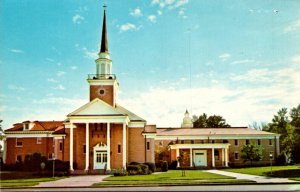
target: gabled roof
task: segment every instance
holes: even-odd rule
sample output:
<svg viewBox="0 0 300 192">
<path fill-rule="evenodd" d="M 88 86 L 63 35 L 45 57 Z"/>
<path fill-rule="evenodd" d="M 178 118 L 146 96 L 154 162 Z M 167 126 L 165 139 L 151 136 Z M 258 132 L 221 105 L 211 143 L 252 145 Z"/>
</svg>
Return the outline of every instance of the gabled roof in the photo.
<svg viewBox="0 0 300 192">
<path fill-rule="evenodd" d="M 132 112 L 118 105 L 117 104 L 115 108 L 102 100 L 98 98 L 95 98 L 95 99 L 84 105 L 68 115 L 68 117 L 75 116 L 128 116 L 131 122 L 132 121 L 146 121 Z"/>
<path fill-rule="evenodd" d="M 68 117 L 73 116 L 123 116 L 125 115 L 116 108 L 115 108 L 102 100 L 98 98 L 95 98 L 95 99 L 89 102 L 68 115 Z"/>
</svg>

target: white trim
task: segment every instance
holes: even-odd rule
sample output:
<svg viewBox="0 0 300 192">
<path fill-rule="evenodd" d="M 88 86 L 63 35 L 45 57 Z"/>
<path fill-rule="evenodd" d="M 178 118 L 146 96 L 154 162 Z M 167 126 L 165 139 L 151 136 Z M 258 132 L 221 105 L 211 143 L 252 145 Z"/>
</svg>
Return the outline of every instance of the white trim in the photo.
<svg viewBox="0 0 300 192">
<path fill-rule="evenodd" d="M 49 138 L 53 137 L 51 133 L 33 133 L 21 134 L 17 133 L 15 134 L 7 133 L 9 134 L 5 133 L 6 134 L 6 138 L 29 138 L 44 137 Z"/>
<path fill-rule="evenodd" d="M 86 137 L 85 152 L 86 150 L 85 157 L 85 165 L 86 163 L 85 167 L 85 170 L 88 171 L 89 167 L 89 123 L 86 123 Z"/>
<path fill-rule="evenodd" d="M 69 152 L 70 158 L 69 156 L 70 164 L 70 170 L 73 171 L 74 171 L 73 166 L 73 137 L 74 139 L 73 132 L 73 124 L 74 123 L 70 122 L 70 154 Z"/>
<path fill-rule="evenodd" d="M 129 122 L 130 121 L 128 116 L 72 116 L 68 118 L 73 122 L 71 123 L 124 123 L 128 124 Z"/>
<path fill-rule="evenodd" d="M 106 135 L 107 143 L 107 170 L 110 170 L 111 169 L 110 160 L 110 150 L 111 152 L 110 147 L 110 123 L 107 123 L 107 137 Z"/>
<path fill-rule="evenodd" d="M 156 137 L 156 133 L 142 133 L 143 136 L 145 137 L 145 136 L 150 139 L 151 138 L 155 139 Z"/>
<path fill-rule="evenodd" d="M 170 135 L 172 136 L 164 135 L 159 135 L 159 133 L 158 132 L 154 140 L 176 140 L 177 138 L 180 140 L 189 140 L 193 139 L 200 140 L 208 140 L 208 138 L 211 140 L 230 139 L 274 139 L 275 134 L 269 135 L 216 135 L 212 136 L 200 135 Z"/>
<path fill-rule="evenodd" d="M 90 86 L 91 85 L 97 85 L 95 86 L 100 85 L 115 86 L 119 86 L 119 82 L 115 79 L 89 79 L 87 80 Z"/>
<path fill-rule="evenodd" d="M 146 126 L 146 122 L 129 122 L 128 127 L 131 128 L 144 128 Z"/>
<path fill-rule="evenodd" d="M 122 133 L 123 139 L 122 137 L 123 145 L 123 152 L 122 150 L 123 154 L 123 168 L 126 169 L 127 157 L 127 149 L 126 151 L 127 147 L 126 145 L 127 141 L 126 139 L 127 137 L 126 125 L 127 124 L 123 123 L 123 129 Z"/>
<path fill-rule="evenodd" d="M 188 149 L 190 148 L 195 149 L 199 149 L 216 148 L 223 148 L 228 149 L 230 145 L 229 143 L 207 143 L 203 144 L 178 144 L 170 145 L 170 148 L 173 149 Z"/>
</svg>

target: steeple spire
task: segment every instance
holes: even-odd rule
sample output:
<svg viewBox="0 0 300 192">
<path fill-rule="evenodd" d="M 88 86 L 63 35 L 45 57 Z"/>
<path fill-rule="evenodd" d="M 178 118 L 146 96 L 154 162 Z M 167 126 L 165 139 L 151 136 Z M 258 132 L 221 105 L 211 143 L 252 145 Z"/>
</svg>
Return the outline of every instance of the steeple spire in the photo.
<svg viewBox="0 0 300 192">
<path fill-rule="evenodd" d="M 107 36 L 106 21 L 106 7 L 108 6 L 104 5 L 103 7 L 104 7 L 103 25 L 102 30 L 102 36 L 101 41 L 100 52 L 98 53 L 108 53 L 108 43 Z"/>
</svg>

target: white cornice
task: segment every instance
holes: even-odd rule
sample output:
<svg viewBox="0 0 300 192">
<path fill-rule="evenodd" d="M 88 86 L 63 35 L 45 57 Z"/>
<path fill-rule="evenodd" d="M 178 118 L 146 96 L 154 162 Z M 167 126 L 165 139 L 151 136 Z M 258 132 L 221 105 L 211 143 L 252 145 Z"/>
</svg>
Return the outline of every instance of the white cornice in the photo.
<svg viewBox="0 0 300 192">
<path fill-rule="evenodd" d="M 119 82 L 115 79 L 87 79 L 88 83 L 91 85 L 112 85 L 116 87 L 120 86 L 119 85 Z"/>
<path fill-rule="evenodd" d="M 206 148 L 226 148 L 228 149 L 230 145 L 229 143 L 210 143 L 208 144 L 178 144 L 170 145 L 170 148 L 173 149 L 191 149 L 195 148 L 199 149 Z"/>
<path fill-rule="evenodd" d="M 179 135 L 173 136 L 175 135 L 170 136 L 164 135 L 158 135 L 154 138 L 157 140 L 177 140 L 175 139 L 183 140 L 196 139 L 200 140 L 215 139 L 274 139 L 275 136 L 278 139 L 280 135 L 276 134 L 266 135 L 254 135 L 248 134 L 250 135 L 209 135 L 211 136 L 203 135 Z"/>
</svg>

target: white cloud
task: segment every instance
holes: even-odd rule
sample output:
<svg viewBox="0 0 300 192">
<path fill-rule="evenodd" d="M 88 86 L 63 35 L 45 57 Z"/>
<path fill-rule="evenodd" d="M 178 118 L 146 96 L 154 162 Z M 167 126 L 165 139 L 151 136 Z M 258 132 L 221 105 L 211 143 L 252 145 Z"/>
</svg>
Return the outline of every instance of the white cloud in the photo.
<svg viewBox="0 0 300 192">
<path fill-rule="evenodd" d="M 151 3 L 151 5 L 157 5 L 161 8 L 167 7 L 169 9 L 175 9 L 184 5 L 188 3 L 190 1 L 186 0 L 152 0 Z"/>
<path fill-rule="evenodd" d="M 54 60 L 50 58 L 46 58 L 46 60 L 50 62 L 54 62 Z"/>
<path fill-rule="evenodd" d="M 286 33 L 298 30 L 300 29 L 300 19 L 290 24 L 283 29 L 283 32 Z"/>
<path fill-rule="evenodd" d="M 78 14 L 77 14 L 73 16 L 72 19 L 73 23 L 78 24 L 80 24 L 84 19 L 84 17 Z"/>
<path fill-rule="evenodd" d="M 171 5 L 167 8 L 171 9 L 174 9 L 182 6 L 188 3 L 190 1 L 188 0 L 178 0 L 171 3 L 175 3 Z"/>
<path fill-rule="evenodd" d="M 56 97 L 50 97 L 50 98 L 38 100 L 33 100 L 33 103 L 36 104 L 47 104 L 62 105 L 66 106 L 67 105 L 72 106 L 76 106 L 80 104 L 82 105 L 88 101 L 85 99 L 74 99 L 70 98 Z M 73 108 L 72 110 L 74 110 Z"/>
<path fill-rule="evenodd" d="M 157 10 L 157 14 L 160 15 L 164 14 L 163 13 L 161 10 Z"/>
<path fill-rule="evenodd" d="M 65 87 L 62 85 L 60 84 L 55 87 L 53 87 L 53 89 L 58 90 L 65 90 Z"/>
<path fill-rule="evenodd" d="M 153 23 L 156 23 L 156 16 L 154 15 L 149 15 L 148 18 L 149 21 Z"/>
<path fill-rule="evenodd" d="M 293 56 L 291 60 L 294 62 L 299 63 L 300 61 L 300 54 L 298 55 Z"/>
<path fill-rule="evenodd" d="M 229 60 L 228 59 L 232 56 L 228 53 L 224 53 L 220 55 L 219 54 L 219 58 L 223 61 Z"/>
<path fill-rule="evenodd" d="M 58 76 L 62 76 L 65 75 L 65 72 L 63 71 L 59 71 L 55 74 Z"/>
<path fill-rule="evenodd" d="M 259 74 L 251 80 L 260 82 L 270 78 L 276 79 L 268 82 L 277 82 L 270 84 L 266 84 L 262 86 L 233 87 L 221 86 L 219 79 L 212 79 L 212 85 L 205 87 L 197 87 L 189 89 L 172 88 L 167 85 L 153 88 L 146 92 L 138 93 L 129 98 L 125 93 L 124 98 L 120 98 L 120 103 L 124 106 L 147 120 L 148 124 L 156 124 L 160 127 L 179 127 L 182 121 L 185 109 L 189 110 L 191 115 L 199 115 L 205 112 L 210 115 L 215 114 L 223 116 L 231 126 L 246 126 L 254 122 L 270 122 L 273 116 L 280 108 L 285 107 L 290 108 L 299 105 L 300 85 L 300 69 L 290 68 L 284 68 L 276 70 L 261 70 L 255 71 Z M 240 76 L 245 76 L 243 80 L 245 80 L 255 73 L 247 73 Z M 264 78 L 258 79 L 256 78 L 262 74 Z M 281 79 L 287 79 L 284 81 Z"/>
<path fill-rule="evenodd" d="M 125 24 L 124 24 L 120 26 L 120 30 L 121 32 L 130 31 L 135 31 L 139 29 L 140 28 L 136 27 L 137 26 L 131 23 L 127 23 Z"/>
<path fill-rule="evenodd" d="M 73 70 L 75 70 L 79 67 L 75 66 L 71 66 L 72 71 Z"/>
<path fill-rule="evenodd" d="M 17 53 L 24 53 L 24 51 L 19 49 L 10 49 L 10 52 Z"/>
<path fill-rule="evenodd" d="M 185 15 L 185 11 L 186 9 L 185 8 L 181 8 L 178 13 L 178 15 L 182 18 L 186 19 L 188 17 Z"/>
<path fill-rule="evenodd" d="M 58 81 L 52 78 L 48 78 L 47 80 L 48 82 L 57 83 Z"/>
<path fill-rule="evenodd" d="M 8 89 L 12 90 L 21 91 L 25 91 L 25 88 L 24 88 L 20 86 L 12 85 L 13 84 L 9 85 L 8 84 Z"/>
<path fill-rule="evenodd" d="M 230 63 L 234 65 L 237 64 L 242 64 L 251 63 L 255 61 L 253 60 L 246 59 L 242 60 L 237 60 Z"/>
<path fill-rule="evenodd" d="M 142 12 L 140 8 L 137 8 L 133 10 L 130 12 L 130 16 L 131 15 L 135 17 L 141 17 L 142 16 Z"/>
<path fill-rule="evenodd" d="M 89 50 L 85 47 L 83 47 L 82 50 L 84 53 L 85 57 L 95 60 L 93 59 L 97 59 L 98 55 L 98 52 L 93 50 L 91 51 Z"/>
</svg>

